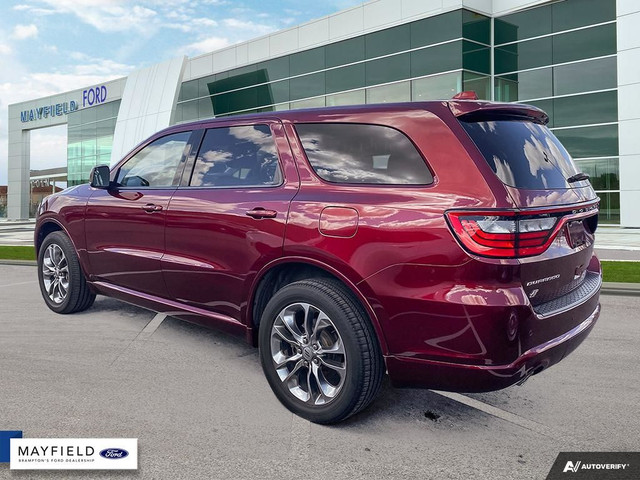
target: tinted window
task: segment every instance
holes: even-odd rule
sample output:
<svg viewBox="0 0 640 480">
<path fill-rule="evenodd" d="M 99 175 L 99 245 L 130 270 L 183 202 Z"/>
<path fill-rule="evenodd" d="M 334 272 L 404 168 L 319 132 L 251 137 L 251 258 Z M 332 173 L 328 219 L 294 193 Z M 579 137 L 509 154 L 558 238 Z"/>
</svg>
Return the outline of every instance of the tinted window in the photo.
<svg viewBox="0 0 640 480">
<path fill-rule="evenodd" d="M 298 124 L 296 128 L 310 163 L 316 173 L 324 180 L 338 183 L 423 185 L 432 183 L 433 178 L 423 159 L 409 139 L 397 130 L 385 126 L 356 124 L 339 124 L 324 123 L 320 124 Z"/>
<path fill-rule="evenodd" d="M 256 125 L 219 128 L 207 130 L 198 155 L 191 180 L 190 186 L 247 186 L 276 185 L 281 183 L 281 178 L 278 162 L 277 150 L 268 125 Z"/>
<path fill-rule="evenodd" d="M 559 141 L 546 126 L 526 121 L 519 121 L 499 120 L 501 121 L 461 122 L 493 170 L 503 183 L 515 187 L 527 189 L 542 189 L 569 188 L 570 184 L 565 180 L 578 172 L 570 156 Z M 581 186 L 586 182 L 577 182 L 570 185 Z"/>
<path fill-rule="evenodd" d="M 188 146 L 188 142 L 191 132 L 181 132 L 160 138 L 145 147 L 123 165 L 118 174 L 117 182 L 123 186 L 150 187 L 158 187 L 177 186 L 179 181 L 178 168 L 184 153 Z"/>
</svg>

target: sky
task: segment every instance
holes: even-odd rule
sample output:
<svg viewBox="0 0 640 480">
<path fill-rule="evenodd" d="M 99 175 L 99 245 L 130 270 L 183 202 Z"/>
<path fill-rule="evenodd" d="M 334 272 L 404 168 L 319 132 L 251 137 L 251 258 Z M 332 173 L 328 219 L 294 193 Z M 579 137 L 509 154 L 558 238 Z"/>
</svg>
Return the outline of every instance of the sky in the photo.
<svg viewBox="0 0 640 480">
<path fill-rule="evenodd" d="M 22 1 L 0 0 L 0 185 L 7 185 L 7 105 L 79 88 L 124 76 L 135 69 L 181 55 L 195 56 L 315 19 L 361 3 L 361 0 L 326 0 L 318 2 L 308 2 L 297 0 L 141 0 L 42 0 Z M 31 131 L 31 167 L 39 169 L 66 165 L 66 126 Z"/>
</svg>

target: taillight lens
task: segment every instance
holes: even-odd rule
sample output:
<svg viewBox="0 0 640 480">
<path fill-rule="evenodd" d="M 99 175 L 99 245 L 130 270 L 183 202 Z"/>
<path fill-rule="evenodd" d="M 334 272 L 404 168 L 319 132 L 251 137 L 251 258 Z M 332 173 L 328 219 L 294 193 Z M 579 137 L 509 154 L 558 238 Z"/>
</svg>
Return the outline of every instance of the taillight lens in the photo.
<svg viewBox="0 0 640 480">
<path fill-rule="evenodd" d="M 525 216 L 512 212 L 476 212 L 452 211 L 446 214 L 451 228 L 464 246 L 472 253 L 488 257 L 503 258 L 511 258 L 538 255 L 547 249 L 556 233 L 554 229 L 558 220 L 556 216 Z"/>
</svg>

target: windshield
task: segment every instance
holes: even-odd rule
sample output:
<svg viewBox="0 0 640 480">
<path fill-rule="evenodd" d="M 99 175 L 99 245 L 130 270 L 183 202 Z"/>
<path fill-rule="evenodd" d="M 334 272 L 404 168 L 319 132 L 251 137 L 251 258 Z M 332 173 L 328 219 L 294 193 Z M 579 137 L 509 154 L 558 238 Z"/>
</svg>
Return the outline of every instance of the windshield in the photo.
<svg viewBox="0 0 640 480">
<path fill-rule="evenodd" d="M 563 189 L 588 185 L 588 181 L 578 181 L 570 184 L 567 179 L 579 172 L 569 154 L 559 141 L 547 127 L 530 121 L 514 120 L 498 120 L 494 121 L 467 122 L 461 121 L 462 125 L 477 146 L 489 165 L 502 182 L 512 187 L 535 190 L 554 189 Z"/>
</svg>

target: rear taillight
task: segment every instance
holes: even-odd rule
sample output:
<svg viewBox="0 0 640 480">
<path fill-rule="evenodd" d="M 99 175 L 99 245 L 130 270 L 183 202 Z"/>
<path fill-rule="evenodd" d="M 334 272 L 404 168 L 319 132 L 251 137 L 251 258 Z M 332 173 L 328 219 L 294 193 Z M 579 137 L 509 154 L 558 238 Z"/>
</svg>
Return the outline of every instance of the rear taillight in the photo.
<svg viewBox="0 0 640 480">
<path fill-rule="evenodd" d="M 558 217 L 549 215 L 523 215 L 516 212 L 495 212 L 451 211 L 446 213 L 451 228 L 465 248 L 472 253 L 483 256 L 501 258 L 509 258 L 531 256 L 543 253 L 551 243 L 558 230 Z"/>
</svg>

